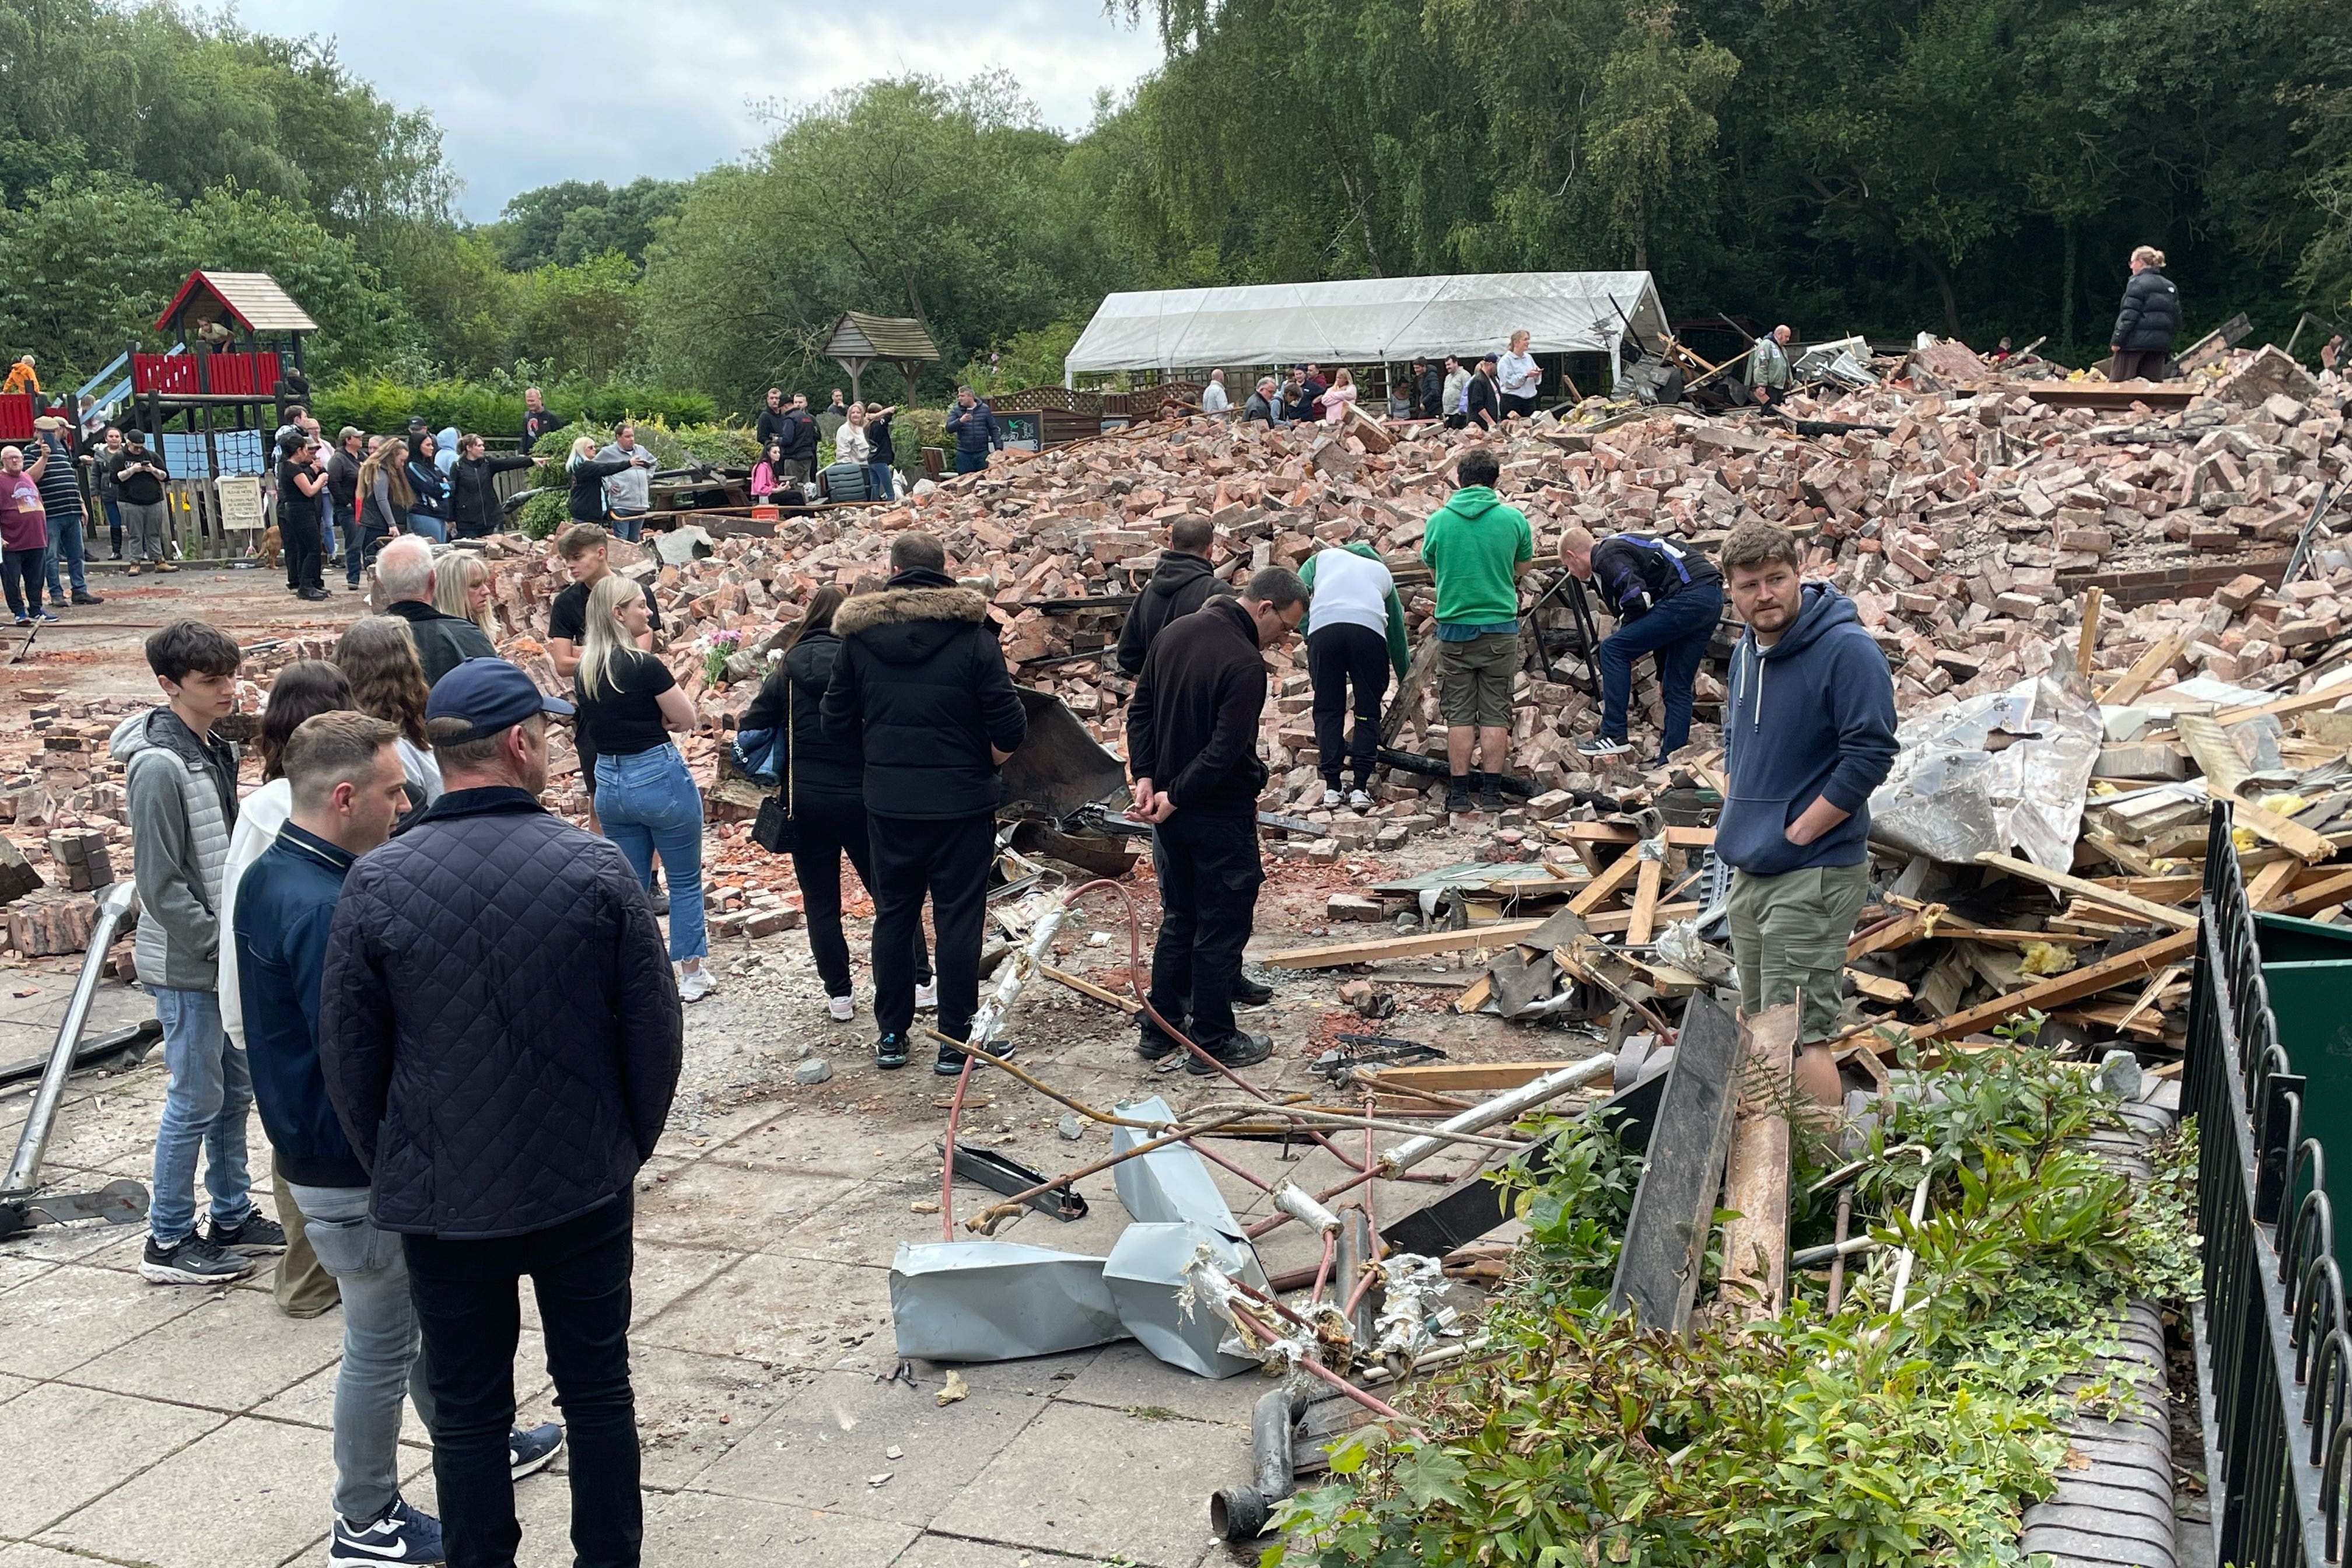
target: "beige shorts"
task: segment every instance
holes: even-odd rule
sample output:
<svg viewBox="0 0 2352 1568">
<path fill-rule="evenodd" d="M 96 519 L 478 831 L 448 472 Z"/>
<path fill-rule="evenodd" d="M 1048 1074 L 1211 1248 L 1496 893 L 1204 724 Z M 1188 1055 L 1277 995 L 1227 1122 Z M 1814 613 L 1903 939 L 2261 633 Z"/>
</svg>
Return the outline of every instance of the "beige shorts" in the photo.
<svg viewBox="0 0 2352 1568">
<path fill-rule="evenodd" d="M 1510 722 L 1512 689 L 1518 666 L 1519 638 L 1515 631 L 1486 633 L 1466 641 L 1440 641 L 1437 664 L 1441 716 L 1446 724 L 1504 727 Z"/>
</svg>

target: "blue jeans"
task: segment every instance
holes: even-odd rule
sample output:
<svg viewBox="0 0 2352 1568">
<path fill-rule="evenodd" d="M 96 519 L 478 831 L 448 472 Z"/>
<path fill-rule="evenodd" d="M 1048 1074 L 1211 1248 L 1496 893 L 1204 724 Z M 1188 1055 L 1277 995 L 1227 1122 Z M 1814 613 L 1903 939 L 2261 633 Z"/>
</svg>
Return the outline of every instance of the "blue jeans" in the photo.
<svg viewBox="0 0 2352 1568">
<path fill-rule="evenodd" d="M 254 1099 L 248 1057 L 225 1035 L 215 992 L 152 986 L 158 1019 L 163 1027 L 167 1084 L 152 1167 L 149 1234 L 166 1247 L 191 1235 L 194 1229 L 196 1160 L 200 1145 L 205 1152 L 213 1224 L 217 1227 L 234 1230 L 254 1211 L 248 1192 L 247 1123 Z"/>
<path fill-rule="evenodd" d="M 48 520 L 50 541 L 45 563 L 47 586 L 51 603 L 63 603 L 67 595 L 60 585 L 58 564 L 61 556 L 68 568 L 67 576 L 75 594 L 87 594 L 83 520 L 79 512 L 69 516 L 57 513 Z"/>
<path fill-rule="evenodd" d="M 401 1236 L 377 1228 L 369 1218 L 370 1188 L 324 1187 L 289 1183 L 289 1189 L 304 1217 L 306 1234 L 320 1265 L 336 1281 L 344 1314 L 343 1358 L 336 1376 L 331 1427 L 336 1476 L 335 1511 L 356 1523 L 381 1519 L 398 1494 L 398 1437 L 404 1415 L 403 1392 L 414 1400 L 429 1433 L 436 1410 L 420 1352 L 420 1332 Z"/>
<path fill-rule="evenodd" d="M 959 448 L 954 454 L 954 468 L 957 474 L 964 474 L 984 469 L 988 463 L 988 453 L 984 450 L 968 453 Z"/>
<path fill-rule="evenodd" d="M 677 748 L 666 743 L 650 751 L 622 756 L 598 755 L 595 766 L 597 814 L 607 837 L 622 849 L 643 887 L 651 888 L 653 858 L 656 850 L 668 872 L 670 908 L 669 958 L 674 962 L 703 957 L 708 953 L 701 868 L 704 816 L 699 794 Z"/>
<path fill-rule="evenodd" d="M 1720 617 L 1724 595 L 1719 584 L 1708 584 L 1684 589 L 1637 618 L 1623 622 L 1596 650 L 1604 697 L 1601 734 L 1622 742 L 1625 736 L 1633 663 L 1643 654 L 1656 653 L 1664 710 L 1661 752 L 1669 754 L 1687 742 L 1691 720 L 1693 682 Z"/>
<path fill-rule="evenodd" d="M 446 542 L 445 520 L 425 513 L 411 511 L 405 520 L 410 531 L 438 543 Z"/>
<path fill-rule="evenodd" d="M 867 464 L 867 469 L 870 498 L 886 500 L 895 499 L 894 470 L 891 465 L 885 462 L 877 461 Z"/>
<path fill-rule="evenodd" d="M 641 537 L 644 519 L 646 514 L 643 512 L 625 512 L 615 510 L 610 515 L 607 521 L 610 531 L 614 537 L 632 542 L 638 541 Z"/>
<path fill-rule="evenodd" d="M 383 531 L 365 527 L 356 521 L 348 521 L 344 523 L 347 582 L 352 586 L 356 588 L 362 576 L 365 559 L 371 547 L 380 544 L 387 536 Z"/>
<path fill-rule="evenodd" d="M 107 516 L 112 557 L 117 560 L 121 559 L 124 530 L 120 500 L 116 499 L 104 499 L 101 503 Z"/>
</svg>

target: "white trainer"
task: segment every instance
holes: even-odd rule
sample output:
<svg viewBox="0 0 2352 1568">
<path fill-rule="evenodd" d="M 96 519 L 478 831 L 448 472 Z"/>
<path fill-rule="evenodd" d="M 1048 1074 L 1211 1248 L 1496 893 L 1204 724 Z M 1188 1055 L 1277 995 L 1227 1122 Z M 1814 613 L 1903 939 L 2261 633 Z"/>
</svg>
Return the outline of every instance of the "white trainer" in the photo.
<svg viewBox="0 0 2352 1568">
<path fill-rule="evenodd" d="M 715 981 L 706 967 L 698 967 L 691 970 L 682 970 L 677 982 L 682 1001 L 688 1003 L 697 1002 L 715 990 Z"/>
<path fill-rule="evenodd" d="M 828 1001 L 828 1013 L 834 1020 L 845 1022 L 854 1018 L 856 1010 L 854 997 L 846 995 L 830 997 Z"/>
<path fill-rule="evenodd" d="M 937 985 L 935 982 L 919 984 L 915 991 L 915 1005 L 918 1011 L 935 1011 L 938 1004 Z"/>
</svg>

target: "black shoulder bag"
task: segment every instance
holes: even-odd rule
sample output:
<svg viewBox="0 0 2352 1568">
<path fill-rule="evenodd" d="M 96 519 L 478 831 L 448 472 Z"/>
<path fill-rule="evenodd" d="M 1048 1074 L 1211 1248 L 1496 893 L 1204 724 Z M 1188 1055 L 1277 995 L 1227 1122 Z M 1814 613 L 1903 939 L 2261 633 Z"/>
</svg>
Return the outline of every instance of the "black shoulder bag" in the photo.
<svg viewBox="0 0 2352 1568">
<path fill-rule="evenodd" d="M 797 826 L 793 813 L 796 801 L 796 770 L 793 753 L 794 739 L 792 711 L 793 681 L 786 675 L 787 709 L 787 761 L 782 787 L 762 799 L 751 830 L 752 841 L 773 855 L 788 854 L 797 847 Z"/>
</svg>

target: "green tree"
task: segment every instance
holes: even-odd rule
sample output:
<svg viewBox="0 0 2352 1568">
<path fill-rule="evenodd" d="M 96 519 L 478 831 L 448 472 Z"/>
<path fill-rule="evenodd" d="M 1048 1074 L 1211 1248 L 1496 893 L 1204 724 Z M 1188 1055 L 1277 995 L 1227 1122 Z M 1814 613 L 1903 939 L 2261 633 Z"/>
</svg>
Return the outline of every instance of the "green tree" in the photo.
<svg viewBox="0 0 2352 1568">
<path fill-rule="evenodd" d="M 632 356 L 638 332 L 639 287 L 635 264 L 616 251 L 611 251 L 574 266 L 544 265 L 520 278 L 513 342 L 515 353 L 532 360 L 548 361 L 601 382 L 621 368 Z"/>
<path fill-rule="evenodd" d="M 616 189 L 600 182 L 569 181 L 524 192 L 506 203 L 495 232 L 505 265 L 520 272 L 546 265 L 575 266 L 615 251 L 634 262 L 641 262 L 661 220 L 674 214 L 688 187 L 687 183 L 642 177 Z"/>
</svg>

